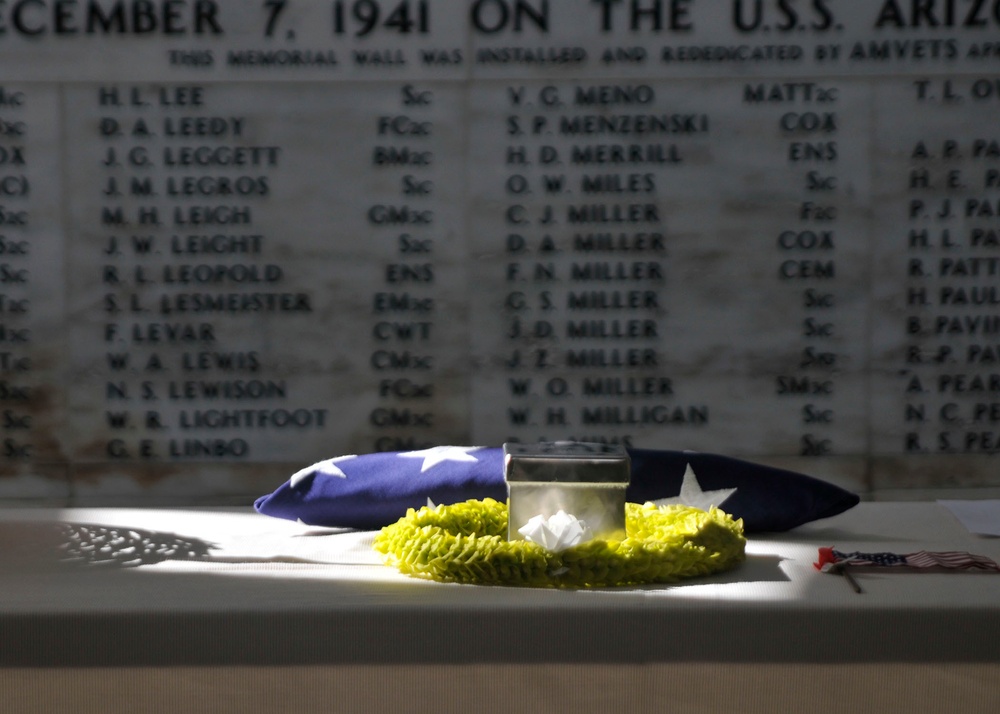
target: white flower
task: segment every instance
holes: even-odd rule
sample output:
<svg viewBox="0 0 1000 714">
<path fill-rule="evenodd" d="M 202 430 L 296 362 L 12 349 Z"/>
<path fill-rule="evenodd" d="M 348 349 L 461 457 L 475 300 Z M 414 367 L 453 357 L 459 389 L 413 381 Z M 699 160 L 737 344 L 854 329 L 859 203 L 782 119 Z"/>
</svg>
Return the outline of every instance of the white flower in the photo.
<svg viewBox="0 0 1000 714">
<path fill-rule="evenodd" d="M 547 518 L 541 515 L 535 516 L 517 531 L 525 537 L 525 539 L 540 545 L 550 551 L 558 552 L 591 540 L 594 537 L 586 522 L 561 510 Z"/>
</svg>

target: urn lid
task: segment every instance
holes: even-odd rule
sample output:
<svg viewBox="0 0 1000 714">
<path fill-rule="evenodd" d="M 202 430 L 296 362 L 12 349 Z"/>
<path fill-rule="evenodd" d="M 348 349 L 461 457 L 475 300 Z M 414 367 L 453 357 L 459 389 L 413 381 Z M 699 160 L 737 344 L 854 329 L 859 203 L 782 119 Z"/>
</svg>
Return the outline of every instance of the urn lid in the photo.
<svg viewBox="0 0 1000 714">
<path fill-rule="evenodd" d="M 625 448 L 619 445 L 568 441 L 555 441 L 530 444 L 504 443 L 505 478 L 507 482 L 556 482 L 606 484 L 620 486 L 628 485 L 630 478 L 630 460 Z"/>
</svg>

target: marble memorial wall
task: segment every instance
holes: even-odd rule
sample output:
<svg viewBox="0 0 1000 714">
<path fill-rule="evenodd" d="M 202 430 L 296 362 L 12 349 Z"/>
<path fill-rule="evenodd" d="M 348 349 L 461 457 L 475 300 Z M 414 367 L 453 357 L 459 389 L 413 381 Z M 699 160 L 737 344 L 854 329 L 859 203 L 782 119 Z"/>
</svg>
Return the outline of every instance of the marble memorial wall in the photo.
<svg viewBox="0 0 1000 714">
<path fill-rule="evenodd" d="M 565 438 L 728 453 L 805 471 L 876 497 L 1000 487 L 1000 3 L 993 0 L 259 0 L 9 0 L 0 5 L 0 498 L 102 503 L 239 502 L 269 490 L 306 463 L 344 453 Z"/>
</svg>

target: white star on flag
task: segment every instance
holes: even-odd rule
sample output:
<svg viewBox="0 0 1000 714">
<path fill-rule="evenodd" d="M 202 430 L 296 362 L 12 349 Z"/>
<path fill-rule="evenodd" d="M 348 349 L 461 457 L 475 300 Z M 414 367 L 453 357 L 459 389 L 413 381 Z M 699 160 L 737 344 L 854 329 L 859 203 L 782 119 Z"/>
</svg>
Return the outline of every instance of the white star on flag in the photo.
<svg viewBox="0 0 1000 714">
<path fill-rule="evenodd" d="M 321 471 L 325 474 L 342 478 L 347 478 L 347 476 L 336 464 L 339 462 L 357 458 L 357 455 L 343 455 L 319 462 L 298 471 L 289 478 L 289 485 L 294 488 L 298 482 L 317 471 Z"/>
<path fill-rule="evenodd" d="M 703 491 L 691 466 L 688 463 L 683 479 L 680 492 L 676 497 L 660 499 L 653 501 L 658 506 L 679 504 L 704 510 L 708 510 L 712 505 L 718 507 L 735 492 L 737 488 Z"/>
<path fill-rule="evenodd" d="M 398 453 L 399 458 L 422 458 L 421 474 L 439 463 L 448 461 L 476 463 L 478 459 L 469 453 L 484 448 L 478 446 L 470 447 L 446 446 L 440 446 L 422 450 Z"/>
</svg>

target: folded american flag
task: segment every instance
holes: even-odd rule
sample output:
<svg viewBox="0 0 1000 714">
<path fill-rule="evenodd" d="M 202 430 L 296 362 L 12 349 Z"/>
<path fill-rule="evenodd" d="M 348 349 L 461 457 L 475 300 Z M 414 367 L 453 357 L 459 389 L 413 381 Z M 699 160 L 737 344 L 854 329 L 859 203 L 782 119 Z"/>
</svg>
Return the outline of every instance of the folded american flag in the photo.
<svg viewBox="0 0 1000 714">
<path fill-rule="evenodd" d="M 437 504 L 454 504 L 470 499 L 492 498 L 503 501 L 507 500 L 503 448 L 444 445 L 419 450 L 335 456 L 299 470 L 274 491 L 255 500 L 255 509 L 263 514 L 319 526 L 367 529 L 378 529 L 395 522 L 411 508 L 418 509 L 430 500 Z M 798 473 L 715 454 L 686 451 L 630 448 L 631 476 L 625 499 L 634 503 L 673 502 L 705 509 L 714 504 L 742 521 L 746 533 L 786 531 L 814 520 L 832 517 L 857 505 L 860 497 L 833 484 Z"/>
<path fill-rule="evenodd" d="M 949 551 L 939 552 L 921 551 L 905 554 L 886 552 L 867 553 L 857 552 L 842 552 L 830 547 L 819 548 L 818 562 L 814 564 L 816 568 L 824 572 L 841 572 L 845 566 L 858 567 L 904 567 L 920 569 L 939 568 L 969 570 L 986 570 L 1000 572 L 1000 565 L 988 557 L 961 551 Z"/>
</svg>

